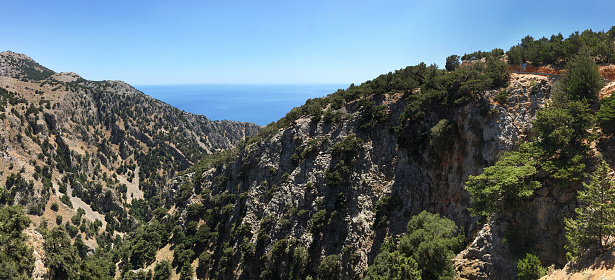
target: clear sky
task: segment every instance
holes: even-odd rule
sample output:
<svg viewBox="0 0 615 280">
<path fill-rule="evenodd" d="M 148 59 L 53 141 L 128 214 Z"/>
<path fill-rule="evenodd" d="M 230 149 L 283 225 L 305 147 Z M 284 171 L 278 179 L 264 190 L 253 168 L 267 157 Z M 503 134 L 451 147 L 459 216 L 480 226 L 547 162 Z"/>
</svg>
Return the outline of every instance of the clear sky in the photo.
<svg viewBox="0 0 615 280">
<path fill-rule="evenodd" d="M 45 66 L 57 72 L 75 72 L 90 80 L 122 80 L 132 84 L 255 83 L 360 83 L 384 73 L 422 62 L 443 66 L 446 57 L 451 54 L 461 55 L 478 50 L 490 50 L 497 47 L 507 50 L 528 34 L 536 38 L 561 33 L 566 37 L 575 31 L 608 29 L 614 24 L 615 0 L 587 1 L 519 0 L 515 1 L 367 0 L 260 0 L 172 1 L 146 0 L 98 1 L 0 0 L 1 19 L 0 30 L 0 49 L 26 54 Z"/>
</svg>

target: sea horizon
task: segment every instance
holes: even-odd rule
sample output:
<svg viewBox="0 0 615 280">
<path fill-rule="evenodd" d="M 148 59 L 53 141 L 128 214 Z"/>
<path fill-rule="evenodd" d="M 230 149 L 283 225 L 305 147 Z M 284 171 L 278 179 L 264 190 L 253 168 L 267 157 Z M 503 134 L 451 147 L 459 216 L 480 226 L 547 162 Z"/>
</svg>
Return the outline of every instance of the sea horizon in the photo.
<svg viewBox="0 0 615 280">
<path fill-rule="evenodd" d="M 211 120 L 226 120 L 246 122 L 250 122 L 263 126 L 276 121 L 285 116 L 292 108 L 302 106 L 307 99 L 323 97 L 340 89 L 345 89 L 351 84 L 339 83 L 270 83 L 256 84 L 202 83 L 200 84 L 169 84 L 139 85 L 133 86 L 145 94 L 162 101 L 187 112 L 203 115 Z"/>
</svg>

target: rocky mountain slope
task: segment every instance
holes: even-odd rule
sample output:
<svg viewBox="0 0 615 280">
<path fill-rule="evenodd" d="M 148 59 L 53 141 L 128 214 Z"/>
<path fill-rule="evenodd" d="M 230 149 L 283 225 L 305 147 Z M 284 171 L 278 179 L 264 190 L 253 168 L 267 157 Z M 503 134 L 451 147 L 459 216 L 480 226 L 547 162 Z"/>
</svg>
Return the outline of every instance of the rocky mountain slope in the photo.
<svg viewBox="0 0 615 280">
<path fill-rule="evenodd" d="M 344 279 L 359 278 L 374 260 L 383 242 L 404 233 L 410 217 L 424 210 L 440 214 L 452 220 L 473 236 L 481 227 L 468 211 L 469 197 L 463 186 L 464 181 L 495 161 L 502 152 L 510 150 L 523 139 L 528 138 L 533 116 L 548 100 L 552 84 L 543 76 L 513 75 L 505 99 L 494 101 L 502 89 L 489 90 L 475 99 L 450 107 L 436 104 L 437 98 L 428 102 L 428 110 L 413 127 L 400 137 L 393 128 L 400 128 L 413 99 L 420 91 L 389 91 L 374 95 L 366 94 L 336 108 L 335 101 L 323 106 L 321 118 L 318 113 L 303 115 L 293 111 L 278 123 L 283 123 L 282 127 L 266 128 L 261 132 L 262 138 L 256 137 L 245 143 L 224 159 L 203 163 L 191 173 L 177 178 L 169 188 L 167 201 L 179 203 L 178 207 L 197 208 L 206 215 L 190 216 L 190 209 L 183 213 L 186 222 L 193 220 L 208 226 L 208 230 L 217 231 L 217 238 L 204 246 L 213 260 L 210 270 L 202 273 L 208 277 L 221 279 L 230 278 L 251 279 L 265 276 L 302 278 L 318 271 L 324 260 L 332 256 L 336 260 L 338 276 Z M 439 140 L 435 127 L 445 119 L 450 128 Z M 457 263 L 457 271 L 463 271 L 474 264 L 465 260 Z M 302 263 L 292 252 L 307 251 Z M 542 219 L 551 219 L 555 213 L 545 213 L 538 209 Z M 331 95 L 330 100 L 353 91 L 349 90 Z M 408 134 L 423 130 L 406 144 Z M 484 266 L 502 265 L 488 260 L 482 262 Z M 485 252 L 479 252 L 475 258 L 485 260 Z M 550 245 L 559 240 L 549 240 L 545 247 Z M 401 75 L 406 71 L 400 70 L 393 75 Z M 309 100 L 304 107 L 314 103 Z"/>
<path fill-rule="evenodd" d="M 150 97 L 121 81 L 88 81 L 73 73 L 56 73 L 40 65 L 27 56 L 8 51 L 0 53 L 0 187 L 0 200 L 8 205 L 21 204 L 35 221 L 44 218 L 49 221 L 56 220 L 56 216 L 63 216 L 66 224 L 79 208 L 84 209 L 88 225 L 96 220 L 118 232 L 127 232 L 156 205 L 162 186 L 178 172 L 189 167 L 205 155 L 234 147 L 241 140 L 256 134 L 261 127 L 254 124 L 228 121 L 212 121 L 203 116 L 186 113 Z M 85 242 L 93 247 L 97 245 L 91 238 Z"/>
</svg>

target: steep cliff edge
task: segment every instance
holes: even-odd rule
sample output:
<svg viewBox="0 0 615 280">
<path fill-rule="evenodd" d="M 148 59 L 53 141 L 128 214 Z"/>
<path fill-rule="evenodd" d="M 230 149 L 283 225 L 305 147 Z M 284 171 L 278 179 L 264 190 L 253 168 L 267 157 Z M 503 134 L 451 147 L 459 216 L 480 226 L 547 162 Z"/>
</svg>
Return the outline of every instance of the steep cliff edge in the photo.
<svg viewBox="0 0 615 280">
<path fill-rule="evenodd" d="M 409 96 L 420 92 L 392 92 L 366 97 L 343 105 L 335 112 L 341 120 L 333 122 L 308 115 L 298 118 L 286 128 L 273 132 L 270 138 L 242 145 L 225 163 L 209 165 L 193 174 L 177 178 L 168 191 L 167 208 L 178 202 L 185 206 L 200 204 L 214 213 L 212 218 L 223 223 L 217 224 L 222 246 L 212 247 L 214 259 L 224 258 L 226 270 L 215 266 L 209 277 L 246 279 L 269 273 L 276 275 L 292 275 L 291 268 L 280 268 L 274 272 L 267 270 L 272 261 L 260 257 L 272 258 L 282 246 L 289 249 L 307 248 L 310 261 L 305 263 L 306 271 L 315 271 L 325 257 L 335 255 L 339 260 L 339 276 L 352 279 L 362 274 L 378 252 L 381 244 L 387 239 L 404 233 L 410 217 L 424 210 L 441 214 L 472 233 L 481 230 L 468 212 L 469 196 L 462 186 L 468 175 L 474 175 L 495 161 L 501 152 L 513 149 L 521 140 L 529 137 L 532 117 L 548 100 L 551 86 L 545 77 L 529 75 L 514 75 L 507 89 L 486 91 L 482 97 L 450 112 L 443 113 L 433 110 L 420 123 L 429 130 L 445 118 L 453 123 L 454 131 L 447 135 L 445 151 L 436 149 L 434 143 L 416 141 L 413 145 L 418 149 L 401 147 L 391 127 L 398 126 Z M 366 129 L 362 129 L 369 101 L 383 109 L 388 117 Z M 505 98 L 494 102 L 495 96 L 506 91 Z M 182 191 L 192 186 L 196 191 L 189 195 Z M 234 253 L 222 252 L 231 247 Z"/>
</svg>

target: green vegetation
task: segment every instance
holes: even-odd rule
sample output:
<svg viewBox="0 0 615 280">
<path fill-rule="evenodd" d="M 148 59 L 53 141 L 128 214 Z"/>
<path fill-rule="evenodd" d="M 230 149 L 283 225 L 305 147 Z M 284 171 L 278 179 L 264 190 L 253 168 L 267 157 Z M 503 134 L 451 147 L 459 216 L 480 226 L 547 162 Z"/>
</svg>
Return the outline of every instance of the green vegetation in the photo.
<svg viewBox="0 0 615 280">
<path fill-rule="evenodd" d="M 589 150 L 589 143 L 595 136 L 588 130 L 594 126 L 595 118 L 590 111 L 590 106 L 596 101 L 598 92 L 602 86 L 602 82 L 595 81 L 599 75 L 594 63 L 583 51 L 571 59 L 567 66 L 566 73 L 553 93 L 554 102 L 546 108 L 538 112 L 535 120 L 532 124 L 542 168 L 546 171 L 551 173 L 552 177 L 559 179 L 578 180 L 585 175 L 584 171 L 585 167 L 584 161 Z"/>
<path fill-rule="evenodd" d="M 360 116 L 357 121 L 359 128 L 363 130 L 367 130 L 372 129 L 375 125 L 380 124 L 385 124 L 389 117 L 387 105 L 376 105 L 371 99 L 364 98 L 357 101 L 355 106 L 357 111 L 361 112 Z"/>
<path fill-rule="evenodd" d="M 609 240 L 615 233 L 615 206 L 612 202 L 615 197 L 615 182 L 612 181 L 609 174 L 611 170 L 606 162 L 602 161 L 597 167 L 595 172 L 591 175 L 589 184 L 583 182 L 584 190 L 578 190 L 578 198 L 581 203 L 575 210 L 577 217 L 574 219 L 566 219 L 566 228 L 568 243 L 566 247 L 569 251 L 568 256 L 571 260 L 577 257 L 585 250 L 589 248 L 596 248 L 602 252 L 613 243 Z"/>
<path fill-rule="evenodd" d="M 475 52 L 468 54 L 464 54 L 461 58 L 461 60 L 481 60 L 479 59 L 485 58 L 489 56 L 501 56 L 505 53 L 502 49 L 496 48 L 490 52 L 486 52 L 479 50 Z"/>
<path fill-rule="evenodd" d="M 307 250 L 303 247 L 299 245 L 297 240 L 291 238 L 287 239 L 286 238 L 278 240 L 274 243 L 271 249 L 264 257 L 266 264 L 259 277 L 261 279 L 305 279 L 306 275 L 306 271 L 309 261 L 309 256 Z M 334 278 L 322 278 L 325 279 L 336 279 Z"/>
<path fill-rule="evenodd" d="M 538 257 L 532 254 L 527 253 L 525 258 L 518 261 L 517 268 L 518 272 L 517 276 L 519 280 L 536 280 L 542 278 L 546 273 L 546 268 L 542 267 L 540 261 Z"/>
<path fill-rule="evenodd" d="M 69 197 L 65 194 L 60 197 L 60 201 L 66 205 L 70 208 L 73 208 L 72 202 L 71 202 Z"/>
<path fill-rule="evenodd" d="M 363 147 L 363 140 L 357 137 L 353 134 L 348 136 L 342 141 L 334 145 L 331 150 L 332 155 L 340 158 L 349 159 L 355 156 Z"/>
<path fill-rule="evenodd" d="M 7 64 L 13 65 L 15 67 L 23 74 L 20 78 L 24 81 L 38 81 L 46 79 L 52 76 L 54 72 L 48 68 L 44 67 L 30 59 L 18 59 L 12 56 L 5 56 L 4 59 L 6 59 Z"/>
<path fill-rule="evenodd" d="M 454 123 L 447 119 L 442 119 L 430 129 L 431 133 L 430 145 L 437 151 L 440 153 L 445 153 L 451 149 L 457 134 L 457 127 L 456 123 Z"/>
<path fill-rule="evenodd" d="M 401 204 L 399 197 L 392 195 L 385 195 L 377 200 L 374 208 L 372 211 L 374 212 L 375 216 L 373 227 L 377 229 L 385 226 L 390 212 L 400 206 Z"/>
<path fill-rule="evenodd" d="M 597 121 L 599 126 L 604 134 L 611 136 L 611 135 L 615 134 L 615 95 L 610 95 L 604 98 L 600 101 L 600 105 L 599 109 L 596 114 Z"/>
<path fill-rule="evenodd" d="M 498 55 L 489 55 L 486 60 L 486 67 L 484 73 L 492 82 L 491 87 L 504 87 L 508 86 L 508 83 L 510 78 L 510 74 L 508 71 L 508 64 L 504 61 L 502 57 Z"/>
<path fill-rule="evenodd" d="M 457 111 L 474 101 L 483 104 L 486 90 L 500 90 L 495 101 L 506 104 L 509 76 L 502 48 L 489 52 L 477 52 L 461 58 L 486 59 L 461 66 L 459 55 L 450 55 L 446 61 L 445 70 L 423 63 L 390 72 L 357 86 L 353 84 L 326 97 L 307 100 L 303 106 L 293 109 L 283 118 L 260 130 L 258 135 L 240 142 L 235 149 L 205 155 L 207 150 L 220 150 L 225 147 L 201 147 L 212 138 L 190 133 L 199 129 L 175 109 L 155 111 L 154 102 L 134 94 L 126 94 L 115 100 L 109 93 L 111 82 L 90 82 L 83 80 L 71 83 L 48 80 L 41 84 L 83 92 L 89 97 L 73 101 L 73 107 L 98 108 L 96 114 L 80 116 L 79 112 L 67 115 L 71 122 L 84 124 L 83 138 L 96 145 L 96 152 L 76 153 L 44 114 L 61 106 L 45 101 L 30 103 L 17 93 L 0 90 L 0 119 L 27 121 L 44 119 L 50 127 L 52 137 L 42 138 L 34 134 L 32 125 L 21 129 L 14 139 L 23 145 L 31 140 L 39 144 L 41 152 L 31 163 L 35 170 L 34 180 L 24 178 L 25 169 L 7 176 L 5 187 L 0 185 L 0 202 L 26 205 L 31 214 L 41 214 L 55 183 L 59 186 L 61 202 L 72 208 L 68 190 L 105 216 L 107 226 L 103 230 L 101 221 L 89 222 L 81 208 L 68 220 L 55 213 L 57 226 L 50 230 L 41 224 L 40 230 L 46 239 L 47 265 L 51 279 L 110 279 L 118 273 L 122 279 L 169 279 L 173 272 L 181 278 L 232 279 L 239 270 L 244 278 L 291 279 L 329 279 L 358 277 L 353 269 L 359 259 L 354 247 L 346 243 L 348 232 L 336 225 L 344 223 L 349 208 L 358 202 L 350 191 L 354 188 L 377 188 L 364 180 L 359 186 L 355 181 L 360 156 L 375 156 L 362 150 L 386 127 L 398 139 L 399 150 L 441 156 L 460 146 Z M 494 166 L 486 167 L 480 175 L 469 177 L 466 187 L 470 194 L 473 213 L 486 216 L 503 211 L 518 213 L 538 188 L 555 182 L 564 187 L 581 182 L 593 168 L 590 150 L 598 90 L 603 86 L 594 61 L 603 62 L 603 34 L 590 31 L 566 40 L 557 35 L 548 42 L 526 38 L 521 45 L 511 48 L 509 60 L 529 60 L 538 65 L 550 62 L 568 67 L 554 95 L 554 102 L 536 115 L 532 143 L 521 143 L 518 151 L 503 154 Z M 405 235 L 390 239 L 381 246 L 373 263 L 363 275 L 368 279 L 451 279 L 453 274 L 450 258 L 462 245 L 464 236 L 452 221 L 423 212 L 411 218 Z M 608 247 L 605 236 L 612 235 L 610 201 L 612 185 L 600 168 L 578 194 L 583 208 L 577 209 L 578 217 L 567 222 L 569 249 L 574 257 L 593 245 L 600 249 Z M 310 138 L 316 130 L 336 135 L 342 126 L 354 126 L 353 134 L 336 143 L 328 143 L 327 138 L 312 139 L 306 143 L 295 137 L 280 153 L 280 159 L 309 167 L 320 152 L 331 151 L 332 165 L 316 180 L 273 163 L 259 171 L 261 143 L 282 130 L 292 127 L 300 118 L 307 118 Z M 8 275 L 15 279 L 28 278 L 33 262 L 21 234 L 7 242 L 6 227 L 0 227 L 0 257 L 11 261 L 0 263 L 0 275 Z M 373 231 L 386 232 L 390 217 L 409 218 L 400 199 L 394 192 L 375 201 Z M 615 132 L 615 97 L 602 100 L 596 118 L 605 134 Z M 528 254 L 518 264 L 519 278 L 526 279 L 538 277 L 545 272 L 535 255 Z M 262 212 L 253 217 L 245 218 L 253 202 L 252 190 L 260 192 L 283 212 Z M 137 177 L 145 197 L 128 203 L 128 187 L 120 182 L 123 176 L 131 180 Z M 290 183 L 306 186 L 298 201 L 277 201 Z M 156 262 L 156 251 L 168 245 L 173 249 L 173 261 Z M 192 173 L 166 194 L 160 191 L 174 175 Z M 313 236 L 312 242 L 290 238 L 294 232 L 309 232 Z M 38 79 L 50 74 L 33 66 L 29 79 Z M 402 109 L 386 102 L 393 96 L 403 96 Z M 41 201 L 31 200 L 36 192 L 42 183 Z M 15 210 L 8 219 L 23 217 L 23 210 Z M 516 243 L 515 233 L 508 233 L 508 244 Z M 50 210 L 59 211 L 59 204 L 53 203 Z M 84 244 L 99 244 L 95 251 Z M 255 173 L 259 177 L 257 182 L 250 181 Z M 593 33 L 599 40 L 588 40 Z"/>
<path fill-rule="evenodd" d="M 399 239 L 396 246 L 392 243 L 386 243 L 380 247 L 380 252 L 366 272 L 366 279 L 452 279 L 455 275 L 451 259 L 463 243 L 464 235 L 459 233 L 456 225 L 451 221 L 438 215 L 424 211 L 412 217 L 408 223 L 406 235 Z"/>
<path fill-rule="evenodd" d="M 71 245 L 71 239 L 66 235 L 66 231 L 59 226 L 54 228 L 48 233 L 45 236 L 45 248 L 46 256 L 45 263 L 49 270 L 50 279 L 79 279 L 79 270 L 80 258 L 75 247 Z"/>
<path fill-rule="evenodd" d="M 32 271 L 34 267 L 34 258 L 32 248 L 26 245 L 27 236 L 22 232 L 30 225 L 30 220 L 25 214 L 21 206 L 7 206 L 0 209 L 0 279 L 17 279 L 21 280 L 30 279 Z"/>
<path fill-rule="evenodd" d="M 452 71 L 457 70 L 460 66 L 460 57 L 457 55 L 451 55 L 446 58 L 445 69 L 448 71 Z"/>
<path fill-rule="evenodd" d="M 593 57 L 590 54 L 590 50 L 586 48 L 582 48 L 579 53 L 571 57 L 566 66 L 566 72 L 562 77 L 561 83 L 563 92 L 565 93 L 565 98 L 570 101 L 575 101 L 596 102 L 598 98 L 598 94 L 604 83 L 603 77 L 599 74 L 598 69 Z"/>
<path fill-rule="evenodd" d="M 494 166 L 485 168 L 482 174 L 469 177 L 465 187 L 471 195 L 471 210 L 475 213 L 487 216 L 497 212 L 509 210 L 533 194 L 535 190 L 541 186 L 540 182 L 536 181 L 534 175 L 541 169 L 549 173 L 550 177 L 561 180 L 572 181 L 581 179 L 585 174 L 585 162 L 589 148 L 589 143 L 594 136 L 589 132 L 594 123 L 594 117 L 590 112 L 589 108 L 602 84 L 594 82 L 597 74 L 597 67 L 590 67 L 593 63 L 583 51 L 571 59 L 567 66 L 567 73 L 561 81 L 561 86 L 553 93 L 555 101 L 536 114 L 536 118 L 532 123 L 535 142 L 522 144 L 518 152 L 505 153 Z M 577 90 L 584 90 L 582 95 Z"/>
<path fill-rule="evenodd" d="M 319 279 L 332 279 L 330 280 L 340 279 L 339 272 L 340 274 L 340 270 L 339 255 L 329 255 L 323 259 L 318 268 L 318 275 Z"/>
<path fill-rule="evenodd" d="M 505 105 L 507 101 L 509 96 L 508 92 L 504 89 L 503 89 L 498 92 L 498 94 L 493 98 L 501 105 Z"/>
<path fill-rule="evenodd" d="M 577 185 L 587 174 L 594 160 L 589 152 L 591 144 L 596 137 L 594 130 L 596 118 L 608 132 L 612 116 L 609 99 L 605 100 L 596 117 L 593 114 L 599 91 L 603 85 L 603 80 L 594 61 L 595 54 L 591 48 L 582 44 L 573 54 L 566 54 L 566 72 L 552 92 L 552 102 L 536 114 L 536 118 L 532 123 L 532 130 L 534 137 L 532 141 L 520 144 L 519 150 L 503 154 L 494 165 L 483 169 L 483 173 L 477 176 L 469 176 L 465 186 L 471 196 L 471 211 L 476 214 L 486 216 L 503 212 L 523 213 L 527 202 L 537 189 L 544 185 L 566 187 Z M 609 220 L 615 213 L 609 202 L 613 200 L 612 183 L 608 178 L 608 166 L 603 162 L 590 177 L 590 184 L 583 183 L 584 190 L 579 191 L 578 199 L 583 203 L 577 210 L 577 218 L 566 220 L 569 257 L 573 259 L 592 247 L 604 249 L 605 236 L 614 234 L 612 225 L 615 221 Z M 546 273 L 537 256 L 528 253 L 535 249 L 517 227 L 511 226 L 507 231 L 510 249 L 516 256 L 527 253 L 518 263 L 519 279 L 537 279 Z M 526 39 L 522 44 L 528 46 L 533 43 Z M 536 56 L 534 62 L 542 62 Z"/>
<path fill-rule="evenodd" d="M 535 190 L 541 186 L 540 182 L 534 180 L 534 175 L 537 173 L 536 162 L 529 151 L 525 150 L 521 152 L 509 152 L 500 157 L 494 166 L 487 167 L 483 169 L 483 173 L 477 176 L 469 176 L 466 184 L 466 188 L 471 196 L 471 203 L 470 210 L 475 214 L 487 216 L 497 212 L 509 210 L 517 206 L 525 198 L 529 197 Z"/>
<path fill-rule="evenodd" d="M 584 47 L 589 48 L 589 54 L 601 63 L 606 63 L 608 58 L 609 44 L 609 39 L 615 31 L 615 28 L 611 28 L 608 32 L 595 32 L 591 30 L 586 30 L 581 33 L 575 32 L 565 39 L 561 33 L 557 35 L 553 35 L 548 39 L 544 37 L 536 40 L 532 36 L 527 36 L 521 40 L 520 44 L 512 47 L 506 52 L 509 64 L 519 64 L 523 62 L 530 62 L 536 65 L 549 65 L 547 64 L 564 65 L 567 60 L 575 55 Z"/>
<path fill-rule="evenodd" d="M 310 229 L 311 234 L 312 233 L 320 233 L 327 224 L 328 221 L 327 216 L 327 212 L 324 208 L 314 214 L 312 218 L 312 225 Z"/>
<path fill-rule="evenodd" d="M 551 105 L 538 112 L 535 119 L 532 123 L 535 136 L 536 155 L 540 162 L 543 169 L 551 174 L 555 179 L 578 180 L 584 175 L 585 164 L 583 162 L 589 149 L 587 141 L 593 136 L 588 130 L 593 124 L 593 120 L 594 116 L 589 112 L 589 105 L 579 101 L 570 101 L 565 106 Z"/>
</svg>

